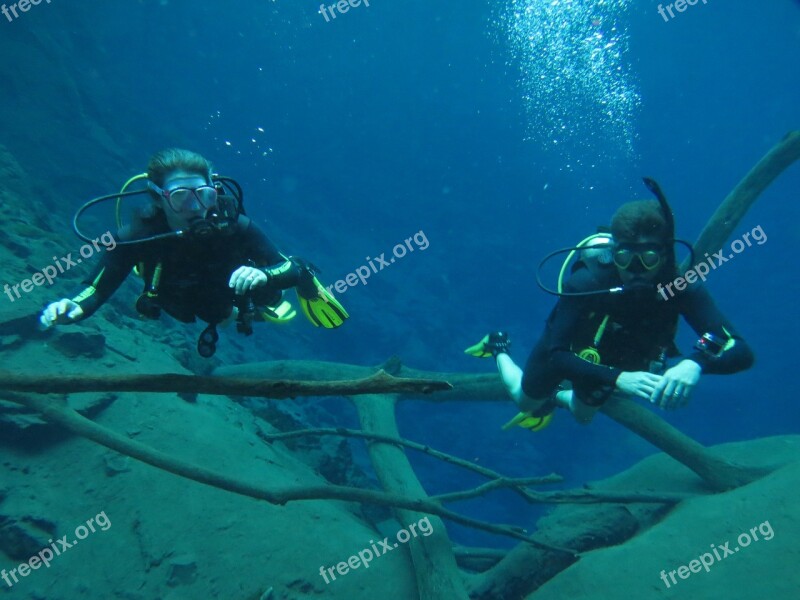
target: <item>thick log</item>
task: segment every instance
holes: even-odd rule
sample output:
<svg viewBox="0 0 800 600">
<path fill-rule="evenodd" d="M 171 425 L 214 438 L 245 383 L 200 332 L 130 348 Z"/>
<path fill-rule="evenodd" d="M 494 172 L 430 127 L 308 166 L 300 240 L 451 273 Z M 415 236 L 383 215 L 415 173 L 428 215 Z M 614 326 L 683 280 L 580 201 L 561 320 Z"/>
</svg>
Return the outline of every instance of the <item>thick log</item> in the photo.
<svg viewBox="0 0 800 600">
<path fill-rule="evenodd" d="M 412 537 L 408 544 L 414 567 L 420 599 L 441 598 L 456 600 L 470 600 L 457 565 L 451 542 L 441 519 L 435 517 L 431 520 L 432 532 L 429 536 Z M 417 477 L 404 451 L 394 444 L 375 441 L 369 444 L 369 453 L 376 473 L 385 491 L 407 494 L 417 497 L 427 497 L 426 492 Z M 357 408 L 362 429 L 367 433 L 394 438 L 400 438 L 395 417 L 395 397 L 385 396 L 364 396 L 352 398 Z M 403 526 L 419 521 L 422 516 L 417 512 L 400 509 L 394 509 L 398 519 Z"/>
<path fill-rule="evenodd" d="M 755 468 L 739 465 L 723 459 L 691 438 L 670 425 L 650 410 L 630 400 L 613 397 L 601 408 L 603 413 L 648 441 L 694 471 L 715 491 L 724 491 L 750 483 L 770 473 L 772 469 Z"/>
<path fill-rule="evenodd" d="M 634 535 L 639 530 L 639 523 L 636 517 L 622 505 L 603 505 L 592 507 L 560 507 L 537 523 L 537 529 L 540 533 L 540 537 L 550 542 L 569 545 L 581 553 L 622 543 Z M 484 573 L 469 578 L 470 597 L 474 600 L 522 600 L 531 592 L 578 560 L 579 556 L 571 556 L 519 544 L 493 567 Z M 643 512 L 654 514 L 664 509 L 655 505 L 648 505 Z"/>
<path fill-rule="evenodd" d="M 733 233 L 743 217 L 760 195 L 783 171 L 800 158 L 800 130 L 789 133 L 762 158 L 731 192 L 720 205 L 707 223 L 694 245 L 695 255 L 699 261 L 706 253 L 711 254 L 720 250 Z M 685 271 L 693 266 L 688 263 L 688 259 L 681 267 L 681 271 Z"/>
<path fill-rule="evenodd" d="M 252 379 L 279 379 L 317 381 L 345 380 L 367 378 L 383 368 L 393 376 L 405 379 L 420 379 L 426 380 L 429 375 L 436 381 L 447 381 L 451 386 L 446 389 L 437 389 L 435 394 L 417 390 L 396 391 L 399 400 L 423 400 L 431 402 L 464 401 L 484 402 L 488 400 L 500 400 L 509 402 L 507 393 L 496 373 L 436 373 L 419 370 L 400 364 L 397 359 L 390 359 L 391 367 L 384 365 L 371 367 L 321 361 L 308 361 L 286 360 L 220 367 L 212 374 L 221 378 Z"/>
<path fill-rule="evenodd" d="M 214 377 L 176 374 L 94 376 L 88 375 L 20 375 L 0 371 L 0 390 L 37 393 L 41 394 L 60 393 L 105 392 L 149 392 L 230 395 L 282 399 L 309 396 L 348 395 L 398 393 L 428 394 L 440 390 L 450 389 L 450 385 L 444 381 L 403 379 L 392 376 L 381 370 L 370 369 L 361 380 L 328 380 L 296 381 Z"/>
</svg>

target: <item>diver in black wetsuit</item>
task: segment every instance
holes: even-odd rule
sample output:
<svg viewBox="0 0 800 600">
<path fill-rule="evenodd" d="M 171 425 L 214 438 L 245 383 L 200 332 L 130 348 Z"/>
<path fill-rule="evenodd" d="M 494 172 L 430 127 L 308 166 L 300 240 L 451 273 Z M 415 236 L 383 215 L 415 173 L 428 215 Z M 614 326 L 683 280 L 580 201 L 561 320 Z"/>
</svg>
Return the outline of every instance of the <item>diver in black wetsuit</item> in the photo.
<svg viewBox="0 0 800 600">
<path fill-rule="evenodd" d="M 87 288 L 75 297 L 51 303 L 41 314 L 40 321 L 45 327 L 76 322 L 89 317 L 114 293 L 135 267 L 144 280 L 145 288 L 136 305 L 138 312 L 148 318 L 158 319 L 162 311 L 183 322 L 190 323 L 198 318 L 209 324 L 198 340 L 198 352 L 205 357 L 213 355 L 218 337 L 216 325 L 236 317 L 239 332 L 250 335 L 252 320 L 285 321 L 297 314 L 282 297 L 282 290 L 296 286 L 302 308 L 313 324 L 330 328 L 340 326 L 348 315 L 337 301 L 319 283 L 311 266 L 301 259 L 287 258 L 243 212 L 219 184 L 207 160 L 194 152 L 170 148 L 151 157 L 146 178 L 152 204 L 137 213 L 133 224 L 119 230 L 117 248 L 105 254 L 96 269 L 85 281 Z"/>
<path fill-rule="evenodd" d="M 588 423 L 603 403 L 614 393 L 643 398 L 667 410 L 686 404 L 701 374 L 729 374 L 749 368 L 755 359 L 749 347 L 718 309 L 702 283 L 694 284 L 667 301 L 655 288 L 677 277 L 673 216 L 656 183 L 647 179 L 660 200 L 631 202 L 622 206 L 612 218 L 611 235 L 593 236 L 592 245 L 580 246 L 581 258 L 574 266 L 572 276 L 558 293 L 561 297 L 547 320 L 544 334 L 534 348 L 523 371 L 510 359 L 508 335 L 501 332 L 491 333 L 466 352 L 476 356 L 494 356 L 506 387 L 522 412 L 505 426 L 520 425 L 535 431 L 547 426 L 556 407 L 568 408 L 579 422 Z M 667 359 L 681 356 L 673 341 L 681 315 L 700 338 L 693 352 L 669 367 Z M 560 386 L 566 380 L 572 389 Z"/>
</svg>

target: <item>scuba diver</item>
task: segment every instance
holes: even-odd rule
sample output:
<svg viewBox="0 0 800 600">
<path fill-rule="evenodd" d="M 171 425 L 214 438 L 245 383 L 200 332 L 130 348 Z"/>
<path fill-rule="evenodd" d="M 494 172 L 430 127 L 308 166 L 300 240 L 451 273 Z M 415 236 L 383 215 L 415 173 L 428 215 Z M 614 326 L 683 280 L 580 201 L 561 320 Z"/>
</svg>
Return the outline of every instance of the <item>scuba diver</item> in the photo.
<svg viewBox="0 0 800 600">
<path fill-rule="evenodd" d="M 208 325 L 198 338 L 197 353 L 206 358 L 213 356 L 219 337 L 215 327 L 236 320 L 239 333 L 251 335 L 253 321 L 285 322 L 297 315 L 290 303 L 283 299 L 283 290 L 295 287 L 301 308 L 314 325 L 329 328 L 339 327 L 349 316 L 343 306 L 319 283 L 314 266 L 300 258 L 284 256 L 244 211 L 241 187 L 232 179 L 212 174 L 211 164 L 199 154 L 183 149 L 168 149 L 156 153 L 149 161 L 147 172 L 129 180 L 120 193 L 93 199 L 82 206 L 75 215 L 73 226 L 80 239 L 91 241 L 79 228 L 79 220 L 84 211 L 98 203 L 117 199 L 118 240 L 114 251 L 105 253 L 94 271 L 84 282 L 88 287 L 71 299 L 64 298 L 48 305 L 38 319 L 44 328 L 77 322 L 89 317 L 112 296 L 133 269 L 143 278 L 145 288 L 136 303 L 136 310 L 145 318 L 158 319 L 163 312 L 187 324 L 199 318 Z M 120 200 L 136 195 L 149 197 L 148 205 L 134 211 L 132 223 L 123 227 L 120 220 Z M 125 191 L 133 181 L 146 181 L 146 190 Z"/>
<path fill-rule="evenodd" d="M 656 181 L 645 178 L 645 183 L 658 199 L 624 203 L 613 216 L 609 233 L 599 233 L 586 238 L 577 247 L 553 252 L 542 260 L 538 270 L 554 255 L 570 252 L 560 272 L 556 291 L 545 287 L 537 273 L 537 281 L 543 290 L 560 297 L 546 322 L 544 333 L 531 352 L 523 371 L 509 356 L 510 340 L 505 332 L 492 332 L 464 352 L 476 357 L 494 357 L 503 382 L 521 412 L 502 428 L 518 425 L 536 432 L 548 425 L 557 406 L 569 410 L 578 422 L 587 424 L 613 393 L 645 399 L 667 410 L 685 405 L 702 374 L 729 374 L 748 369 L 754 362 L 753 352 L 717 308 L 705 287 L 698 282 L 669 298 L 656 292 L 659 286 L 673 281 L 679 273 L 675 255 L 675 242 L 685 244 L 694 255 L 689 244 L 675 239 L 674 216 Z M 700 337 L 693 352 L 682 357 L 674 342 L 680 315 Z M 574 255 L 578 257 L 566 282 L 562 279 Z M 667 359 L 679 358 L 671 367 Z"/>
</svg>

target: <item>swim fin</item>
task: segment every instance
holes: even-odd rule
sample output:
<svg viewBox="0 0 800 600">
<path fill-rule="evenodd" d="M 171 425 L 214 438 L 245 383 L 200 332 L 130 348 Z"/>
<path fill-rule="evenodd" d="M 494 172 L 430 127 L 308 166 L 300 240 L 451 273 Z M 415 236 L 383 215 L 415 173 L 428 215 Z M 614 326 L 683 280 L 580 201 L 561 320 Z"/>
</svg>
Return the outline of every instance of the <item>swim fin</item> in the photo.
<svg viewBox="0 0 800 600">
<path fill-rule="evenodd" d="M 285 323 L 293 319 L 298 314 L 294 308 L 288 301 L 284 300 L 276 306 L 261 306 L 256 308 L 258 313 L 256 316 L 257 320 L 268 321 L 278 323 Z"/>
<path fill-rule="evenodd" d="M 349 315 L 342 305 L 325 289 L 316 277 L 312 276 L 311 280 L 305 285 L 296 287 L 298 299 L 302 310 L 308 319 L 313 325 L 330 329 L 340 327 L 349 316 Z"/>
<path fill-rule="evenodd" d="M 504 332 L 491 332 L 485 336 L 476 344 L 467 348 L 464 352 L 469 355 L 481 358 L 495 357 L 500 353 L 508 353 L 510 349 L 510 340 L 508 334 Z"/>
<path fill-rule="evenodd" d="M 540 431 L 548 426 L 553 417 L 553 412 L 537 417 L 532 415 L 530 412 L 520 412 L 513 418 L 504 425 L 502 427 L 503 430 L 507 430 L 515 426 L 519 426 L 534 432 Z"/>
</svg>

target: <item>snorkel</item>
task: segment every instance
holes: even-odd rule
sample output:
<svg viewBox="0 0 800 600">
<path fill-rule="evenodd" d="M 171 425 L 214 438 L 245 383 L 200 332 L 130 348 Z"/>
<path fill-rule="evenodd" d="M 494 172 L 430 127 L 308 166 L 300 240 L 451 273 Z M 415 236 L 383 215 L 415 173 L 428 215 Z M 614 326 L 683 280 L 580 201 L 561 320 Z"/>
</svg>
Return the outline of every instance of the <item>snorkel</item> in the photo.
<svg viewBox="0 0 800 600">
<path fill-rule="evenodd" d="M 660 205 L 666 225 L 666 238 L 665 242 L 670 244 L 671 250 L 667 252 L 667 259 L 665 267 L 671 273 L 675 272 L 676 259 L 675 257 L 674 244 L 677 240 L 675 238 L 675 225 L 674 214 L 659 184 L 653 179 L 649 177 L 643 177 L 642 179 L 645 185 L 656 198 Z M 674 276 L 670 274 L 670 278 Z"/>
<path fill-rule="evenodd" d="M 643 177 L 643 181 L 646 186 L 657 199 L 661 207 L 667 227 L 667 231 L 668 241 L 672 247 L 672 251 L 668 252 L 667 267 L 670 280 L 677 274 L 677 264 L 674 247 L 676 243 L 686 246 L 690 254 L 690 264 L 695 264 L 695 259 L 694 250 L 692 245 L 684 240 L 679 239 L 675 237 L 675 225 L 674 214 L 660 186 L 654 179 L 647 177 Z"/>
</svg>

